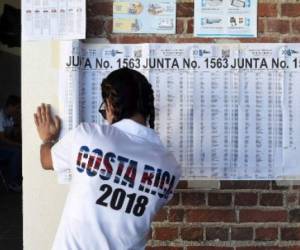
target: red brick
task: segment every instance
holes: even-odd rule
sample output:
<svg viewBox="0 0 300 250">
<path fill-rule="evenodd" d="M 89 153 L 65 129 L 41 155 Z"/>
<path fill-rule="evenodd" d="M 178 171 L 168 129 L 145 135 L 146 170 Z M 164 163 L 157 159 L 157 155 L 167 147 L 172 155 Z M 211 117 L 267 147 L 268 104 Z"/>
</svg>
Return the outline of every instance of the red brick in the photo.
<svg viewBox="0 0 300 250">
<path fill-rule="evenodd" d="M 257 205 L 258 196 L 257 193 L 236 193 L 235 195 L 234 204 L 240 206 L 253 206 Z"/>
<path fill-rule="evenodd" d="M 87 37 L 91 38 L 92 37 L 96 37 L 100 36 L 103 33 L 104 29 L 104 21 L 103 19 L 95 18 L 92 19 L 88 18 L 87 21 Z"/>
<path fill-rule="evenodd" d="M 298 20 L 292 20 L 292 29 L 293 33 L 298 34 L 300 33 L 300 19 L 296 19 Z"/>
<path fill-rule="evenodd" d="M 234 248 L 232 247 L 215 246 L 214 246 L 189 246 L 188 245 L 187 250 L 234 250 Z"/>
<path fill-rule="evenodd" d="M 184 33 L 184 19 L 177 19 L 176 22 L 176 34 L 180 34 Z"/>
<path fill-rule="evenodd" d="M 296 205 L 298 200 L 298 194 L 296 193 L 287 193 L 286 200 L 287 205 Z"/>
<path fill-rule="evenodd" d="M 112 33 L 113 27 L 113 23 L 112 19 L 106 19 L 104 25 L 104 29 L 106 33 Z"/>
<path fill-rule="evenodd" d="M 112 2 L 97 2 L 90 4 L 87 8 L 87 16 L 89 16 L 89 17 L 102 15 L 103 16 L 112 16 L 113 10 L 113 6 Z"/>
<path fill-rule="evenodd" d="M 283 210 L 260 210 L 252 209 L 254 210 L 248 209 L 243 209 L 245 210 L 240 210 L 239 219 L 240 217 L 240 222 L 283 222 L 287 221 L 287 211 Z"/>
<path fill-rule="evenodd" d="M 205 203 L 205 194 L 203 193 L 195 192 L 185 193 L 187 192 L 183 193 L 182 194 L 182 204 L 185 205 L 189 205 L 193 206 L 204 205 Z"/>
<path fill-rule="evenodd" d="M 245 181 L 242 180 L 238 181 L 221 181 L 220 188 L 223 189 L 234 189 L 232 190 L 241 189 L 269 189 L 270 187 L 270 182 L 268 181 Z M 245 41 L 249 41 L 249 39 L 245 39 Z M 253 40 L 256 41 L 256 39 Z"/>
<path fill-rule="evenodd" d="M 181 237 L 183 240 L 192 241 L 198 241 L 203 240 L 203 229 L 199 227 L 188 227 L 186 228 L 181 228 Z"/>
<path fill-rule="evenodd" d="M 258 28 L 258 33 L 261 34 L 265 32 L 265 20 L 261 18 L 259 18 L 258 21 L 258 25 L 257 30 Z"/>
<path fill-rule="evenodd" d="M 231 240 L 241 240 L 239 241 L 246 240 L 252 240 L 253 238 L 253 229 L 249 227 L 236 227 L 231 229 Z"/>
<path fill-rule="evenodd" d="M 217 240 L 223 241 L 227 241 L 229 237 L 228 234 L 229 234 L 229 230 L 228 228 L 214 227 L 208 227 L 210 228 L 206 228 L 206 240 L 214 241 Z"/>
<path fill-rule="evenodd" d="M 231 193 L 209 193 L 208 196 L 208 205 L 211 206 L 230 206 L 232 201 L 232 197 Z"/>
<path fill-rule="evenodd" d="M 176 38 L 174 41 L 174 42 L 179 43 L 213 43 L 214 41 L 214 39 L 212 38 L 206 38 L 190 37 L 179 37 L 181 38 Z"/>
<path fill-rule="evenodd" d="M 291 187 L 295 190 L 300 190 L 300 185 L 294 185 Z M 299 36 L 295 37 L 298 38 L 299 38 Z"/>
<path fill-rule="evenodd" d="M 285 247 L 279 246 L 246 246 L 244 247 L 236 247 L 236 250 L 298 250 L 300 249 L 299 246 L 289 246 Z"/>
<path fill-rule="evenodd" d="M 258 8 L 258 16 L 263 17 L 273 17 L 277 16 L 277 6 L 276 4 L 268 3 L 259 3 Z"/>
<path fill-rule="evenodd" d="M 131 35 L 133 36 L 128 35 L 122 36 L 118 34 L 116 34 L 108 37 L 110 42 L 113 43 L 133 43 L 131 44 L 138 43 L 165 43 L 167 42 L 167 38 L 166 37 L 156 36 L 143 36 Z"/>
<path fill-rule="evenodd" d="M 272 32 L 278 32 L 282 34 L 286 34 L 289 33 L 290 29 L 290 24 L 289 20 L 272 19 L 268 19 L 270 20 L 267 20 L 267 31 Z"/>
<path fill-rule="evenodd" d="M 168 210 L 165 208 L 160 209 L 159 211 L 154 218 L 155 223 L 156 222 L 160 222 L 164 221 L 168 219 Z"/>
<path fill-rule="evenodd" d="M 281 15 L 284 16 L 295 17 L 300 16 L 300 4 L 286 3 L 287 4 L 282 4 L 281 7 Z"/>
<path fill-rule="evenodd" d="M 193 17 L 194 15 L 194 4 L 192 3 L 177 3 L 176 16 L 179 17 Z"/>
<path fill-rule="evenodd" d="M 278 229 L 276 228 L 257 228 L 255 231 L 255 240 L 262 241 L 266 241 L 277 240 L 278 236 Z"/>
<path fill-rule="evenodd" d="M 179 181 L 178 185 L 177 185 L 176 189 L 187 189 L 188 187 L 188 182 L 186 181 Z"/>
<path fill-rule="evenodd" d="M 291 209 L 289 212 L 289 222 L 300 222 L 300 208 L 296 208 L 298 209 Z"/>
<path fill-rule="evenodd" d="M 267 36 L 261 36 L 257 38 L 243 38 L 237 39 L 242 43 L 276 43 L 280 42 L 280 36 L 277 36 L 279 35 L 273 37 L 269 35 Z M 261 189 L 263 188 L 258 188 Z M 254 187 L 253 189 L 255 189 Z M 267 189 L 269 189 L 268 187 Z"/>
<path fill-rule="evenodd" d="M 187 210 L 186 217 L 187 222 L 234 222 L 236 221 L 235 216 L 235 211 L 226 209 L 227 210 L 209 209 L 197 209 L 195 210 Z"/>
<path fill-rule="evenodd" d="M 173 197 L 167 204 L 169 206 L 175 206 L 179 205 L 180 199 L 180 194 L 179 193 L 175 193 Z"/>
<path fill-rule="evenodd" d="M 265 206 L 282 206 L 283 204 L 283 194 L 281 193 L 262 193 L 260 199 L 260 205 Z"/>
<path fill-rule="evenodd" d="M 300 43 L 300 36 L 292 36 L 288 35 L 290 36 L 283 38 L 283 42 L 286 43 Z M 295 190 L 300 189 L 300 185 L 297 189 L 297 186 L 293 186 L 294 191 Z"/>
<path fill-rule="evenodd" d="M 300 227 L 290 227 L 288 228 L 281 228 L 281 239 L 284 240 L 288 240 L 286 241 L 293 240 L 300 240 Z"/>
<path fill-rule="evenodd" d="M 160 246 L 154 247 L 148 246 L 144 249 L 149 250 L 182 250 L 185 248 L 181 247 L 165 246 Z"/>
<path fill-rule="evenodd" d="M 182 209 L 170 209 L 169 214 L 169 221 L 172 222 L 182 222 L 184 218 L 184 210 Z"/>
<path fill-rule="evenodd" d="M 187 33 L 189 34 L 194 33 L 194 19 L 189 19 L 187 22 Z"/>
<path fill-rule="evenodd" d="M 156 227 L 154 231 L 154 235 L 153 239 L 160 240 L 174 240 L 178 238 L 178 228 L 164 227 Z"/>
</svg>

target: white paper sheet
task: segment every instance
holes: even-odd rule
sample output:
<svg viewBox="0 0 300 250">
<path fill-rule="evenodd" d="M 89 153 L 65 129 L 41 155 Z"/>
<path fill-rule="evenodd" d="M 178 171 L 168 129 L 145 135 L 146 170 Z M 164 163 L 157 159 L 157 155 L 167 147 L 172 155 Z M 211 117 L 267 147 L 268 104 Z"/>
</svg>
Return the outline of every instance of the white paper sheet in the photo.
<svg viewBox="0 0 300 250">
<path fill-rule="evenodd" d="M 22 40 L 27 41 L 38 40 L 55 39 L 60 40 L 83 39 L 86 37 L 86 0 L 22 0 Z"/>
<path fill-rule="evenodd" d="M 194 23 L 194 35 L 200 37 L 257 37 L 257 0 L 195 0 Z"/>
<path fill-rule="evenodd" d="M 81 121 L 104 123 L 97 110 L 101 102 L 100 86 L 102 79 L 114 69 L 126 66 L 140 71 L 148 78 L 154 88 L 156 113 L 155 127 L 168 149 L 173 152 L 183 169 L 183 179 L 230 179 L 234 180 L 247 179 L 294 179 L 300 176 L 300 84 L 300 44 L 242 44 L 238 45 L 222 44 L 162 44 L 104 45 L 63 42 L 61 49 L 61 76 L 60 80 L 61 112 L 65 131 L 76 126 Z"/>
<path fill-rule="evenodd" d="M 167 34 L 176 34 L 176 0 L 142 0 L 138 1 L 126 0 L 115 0 L 113 4 L 113 33 L 144 33 Z"/>
</svg>

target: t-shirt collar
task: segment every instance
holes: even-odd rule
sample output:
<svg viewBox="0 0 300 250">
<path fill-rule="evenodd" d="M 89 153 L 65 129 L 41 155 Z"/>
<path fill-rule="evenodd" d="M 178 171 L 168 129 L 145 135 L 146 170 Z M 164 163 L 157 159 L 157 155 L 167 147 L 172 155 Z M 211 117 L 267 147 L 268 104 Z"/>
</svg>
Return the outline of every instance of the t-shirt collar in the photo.
<svg viewBox="0 0 300 250">
<path fill-rule="evenodd" d="M 134 135 L 142 138 L 153 143 L 158 144 L 162 144 L 162 143 L 159 137 L 156 132 L 152 129 L 138 123 L 130 119 L 122 119 L 122 120 L 111 125 L 121 130 L 126 133 Z"/>
</svg>

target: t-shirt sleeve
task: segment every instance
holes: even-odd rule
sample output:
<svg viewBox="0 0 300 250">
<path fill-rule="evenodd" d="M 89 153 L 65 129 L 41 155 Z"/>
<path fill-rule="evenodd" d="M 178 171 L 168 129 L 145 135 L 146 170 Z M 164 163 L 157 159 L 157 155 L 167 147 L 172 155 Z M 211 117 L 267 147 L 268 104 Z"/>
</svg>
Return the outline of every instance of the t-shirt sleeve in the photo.
<svg viewBox="0 0 300 250">
<path fill-rule="evenodd" d="M 69 183 L 71 179 L 71 170 L 73 161 L 72 156 L 72 146 L 74 143 L 77 127 L 66 134 L 52 147 L 51 152 L 53 167 L 54 170 L 57 174 L 58 178 L 58 182 L 62 184 L 67 183 Z"/>
</svg>

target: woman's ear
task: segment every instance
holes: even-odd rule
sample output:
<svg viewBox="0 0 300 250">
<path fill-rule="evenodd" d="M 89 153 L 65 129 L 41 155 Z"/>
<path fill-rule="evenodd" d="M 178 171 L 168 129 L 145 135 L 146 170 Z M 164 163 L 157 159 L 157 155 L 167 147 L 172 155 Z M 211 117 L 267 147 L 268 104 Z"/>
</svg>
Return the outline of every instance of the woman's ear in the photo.
<svg viewBox="0 0 300 250">
<path fill-rule="evenodd" d="M 114 109 L 110 101 L 108 100 L 110 99 L 107 99 L 106 104 L 106 112 L 107 120 L 111 125 L 114 119 Z"/>
<path fill-rule="evenodd" d="M 107 100 L 106 105 L 107 111 L 111 113 L 113 113 L 113 107 L 110 101 L 111 100 Z"/>
</svg>

